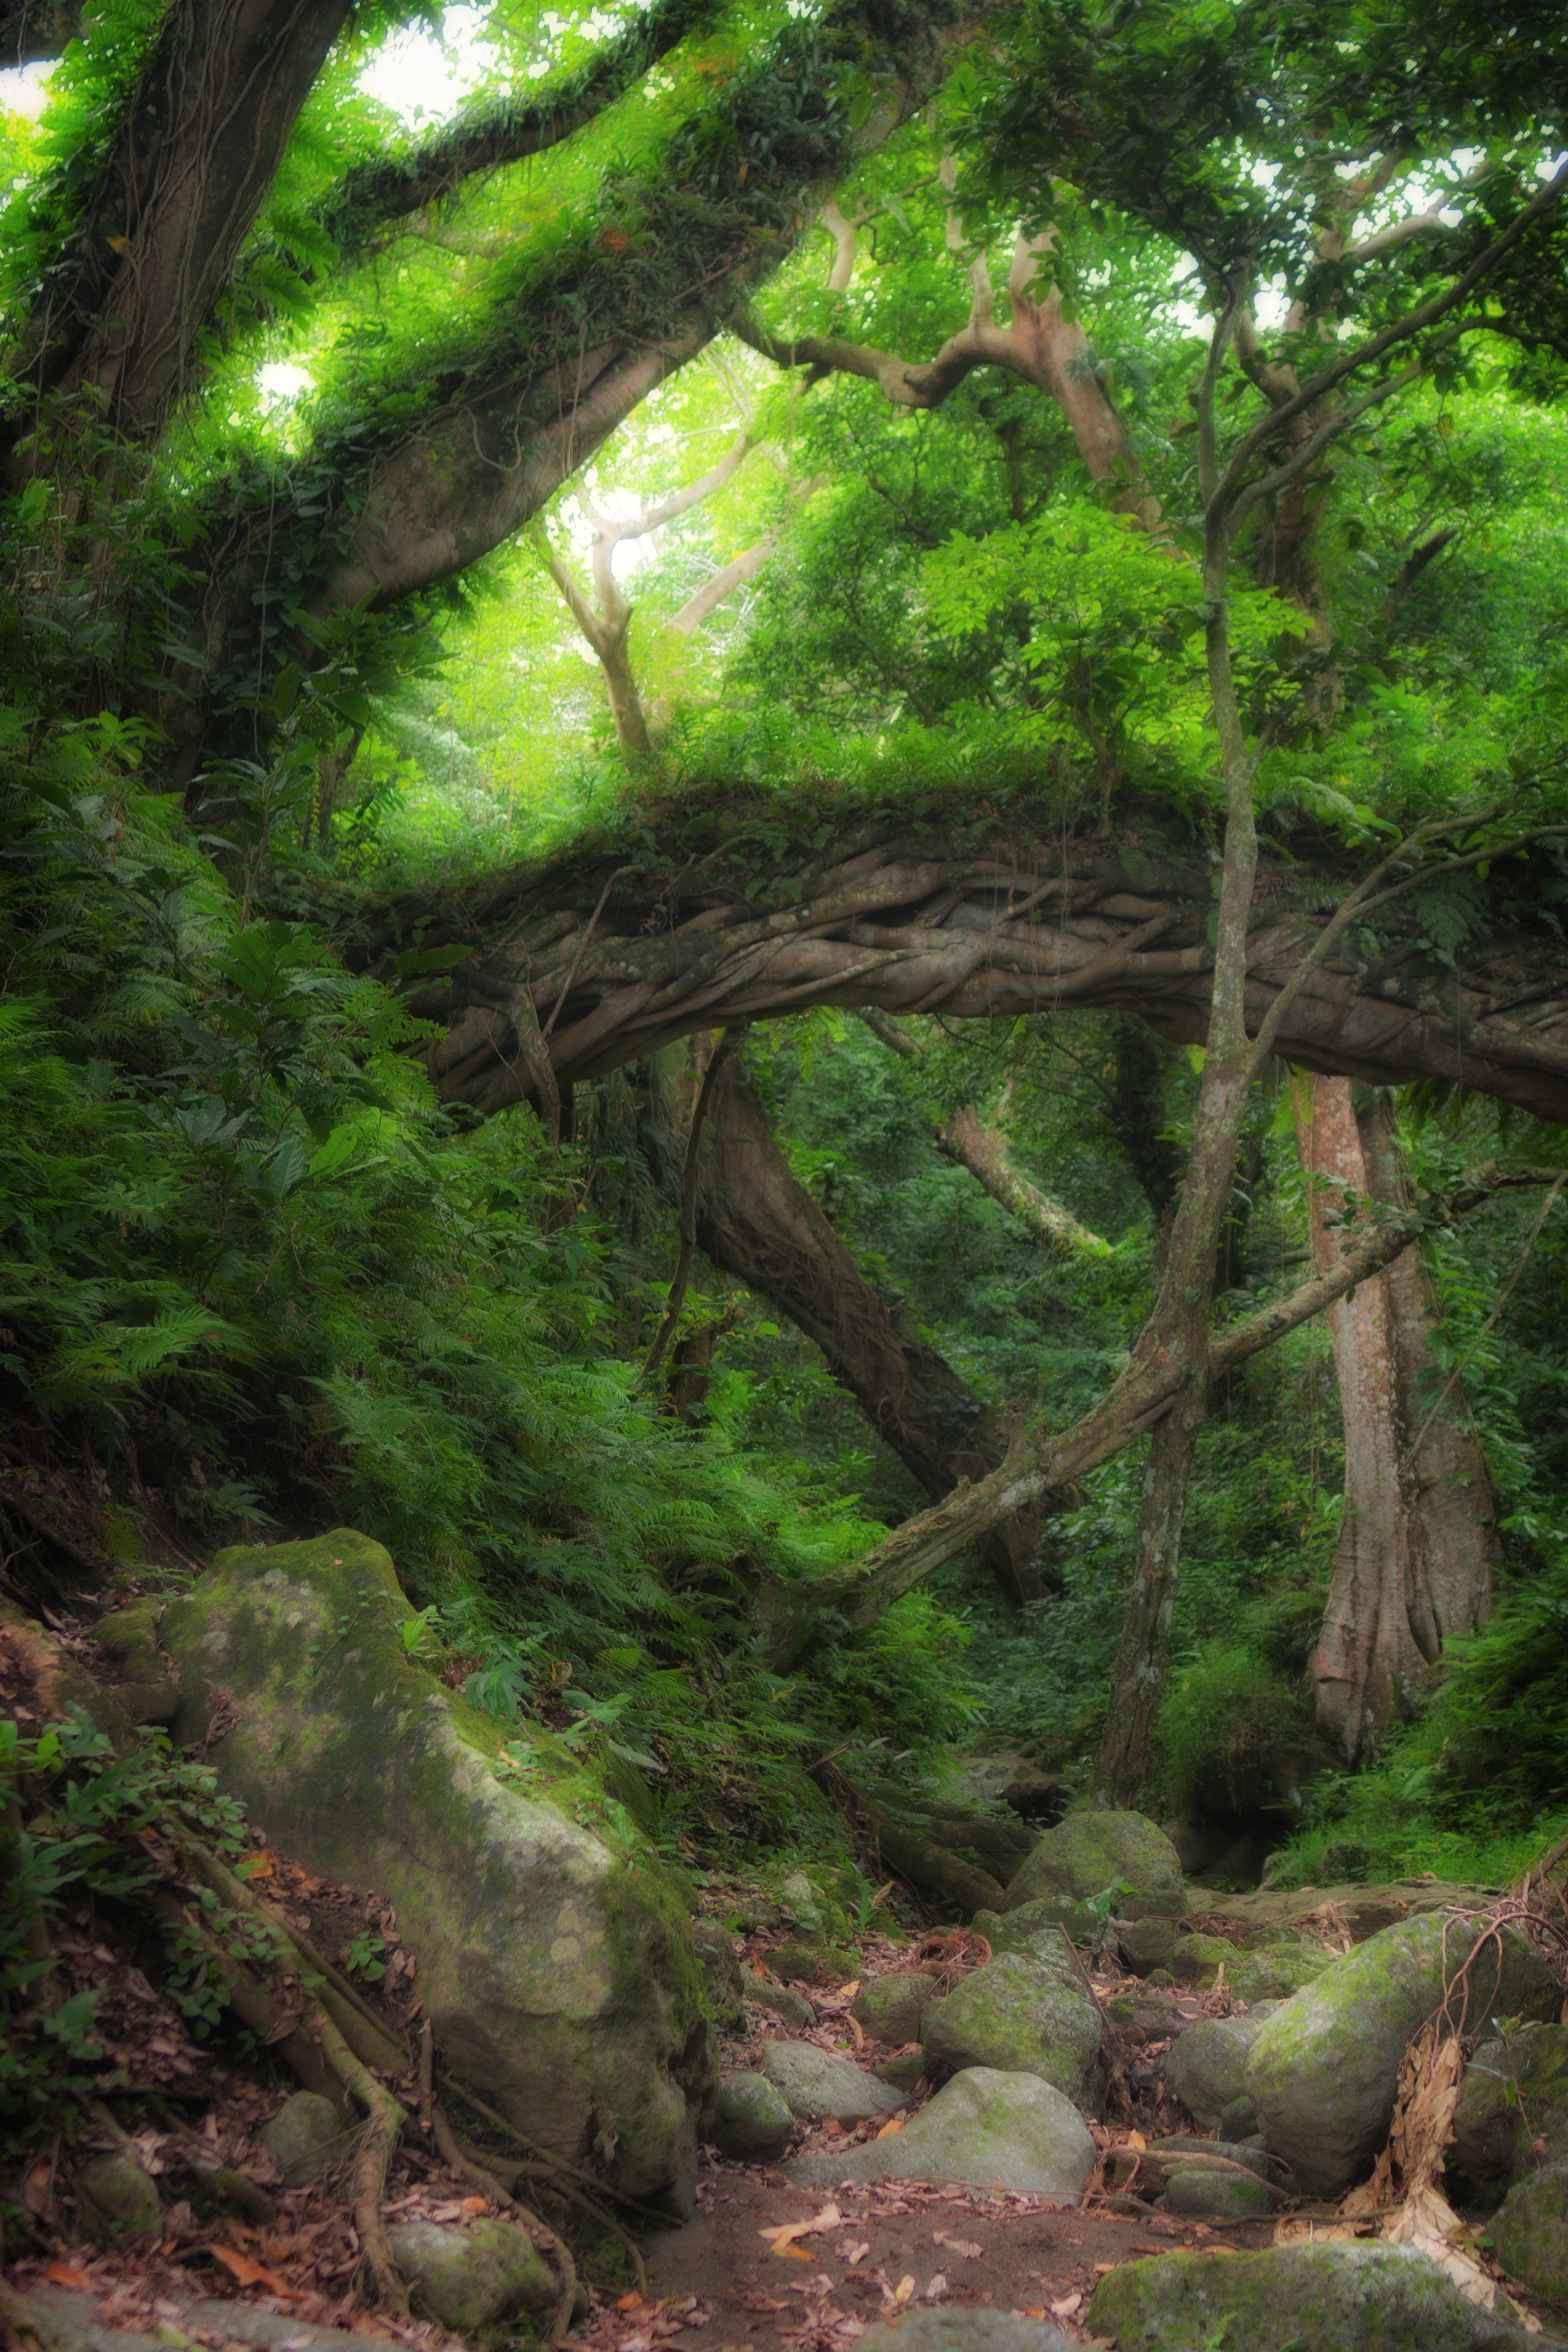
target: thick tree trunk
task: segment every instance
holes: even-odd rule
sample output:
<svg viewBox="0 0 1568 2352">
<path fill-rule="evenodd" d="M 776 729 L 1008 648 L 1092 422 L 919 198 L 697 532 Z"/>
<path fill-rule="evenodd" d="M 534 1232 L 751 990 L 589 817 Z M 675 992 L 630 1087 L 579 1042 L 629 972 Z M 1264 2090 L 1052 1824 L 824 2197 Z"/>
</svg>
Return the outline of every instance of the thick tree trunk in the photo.
<svg viewBox="0 0 1568 2352">
<path fill-rule="evenodd" d="M 994 1470 L 1005 1457 L 1009 1434 L 1005 1422 L 910 1327 L 903 1313 L 868 1280 L 824 1213 L 790 1171 L 753 1089 L 732 1066 L 723 1073 L 710 1097 L 700 1159 L 697 1231 L 700 1246 L 714 1264 L 771 1299 L 823 1351 L 832 1373 L 933 1501 Z M 1042 1590 L 1037 1559 L 1042 1507 L 1018 1514 L 981 1538 L 979 1547 L 1012 1605 L 1037 1597 Z"/>
<path fill-rule="evenodd" d="M 1428 1689 L 1446 1639 L 1481 1622 L 1489 1605 L 1495 1548 L 1490 1483 L 1462 1393 L 1456 1391 L 1428 1423 L 1436 1364 L 1431 1338 L 1436 1305 L 1418 1252 L 1412 1250 L 1329 1310 L 1329 1322 L 1344 1423 L 1345 1475 L 1343 1512 L 1328 1608 L 1310 1664 L 1320 1725 L 1350 1763 L 1367 1756 L 1392 1720 Z M 1405 1203 L 1407 1195 L 1392 1118 L 1381 1104 L 1357 1116 L 1348 1079 L 1297 1079 L 1295 1104 L 1303 1167 L 1366 1200 Z M 1342 1239 L 1336 1192 L 1318 1188 L 1310 1198 L 1313 1261 L 1324 1270 L 1337 1261 Z"/>
<path fill-rule="evenodd" d="M 143 71 L 67 267 L 30 324 L 15 373 L 28 387 L 68 399 L 90 387 L 92 423 L 144 449 L 155 443 L 188 380 L 192 350 L 260 211 L 296 120 L 348 15 L 348 0 L 175 0 Z M 24 410 L 8 428 L 13 479 L 58 465 L 58 452 L 21 436 L 32 424 Z"/>
</svg>

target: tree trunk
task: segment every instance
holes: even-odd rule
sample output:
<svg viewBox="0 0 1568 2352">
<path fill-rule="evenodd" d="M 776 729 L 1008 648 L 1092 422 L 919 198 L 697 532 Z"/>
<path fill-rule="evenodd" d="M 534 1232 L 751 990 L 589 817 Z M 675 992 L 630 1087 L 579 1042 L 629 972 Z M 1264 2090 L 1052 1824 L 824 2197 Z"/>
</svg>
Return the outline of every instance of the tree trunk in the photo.
<svg viewBox="0 0 1568 2352">
<path fill-rule="evenodd" d="M 1005 1136 L 998 1129 L 983 1124 L 973 1103 L 957 1109 L 935 1137 L 937 1149 L 968 1169 L 985 1192 L 1037 1241 L 1057 1255 L 1066 1257 L 1110 1255 L 1110 1244 L 1080 1223 L 1062 1204 L 1051 1198 L 1014 1165 Z"/>
<path fill-rule="evenodd" d="M 1096 1809 L 1121 1809 L 1131 1805 L 1149 1773 L 1155 1728 L 1165 1680 L 1178 1576 L 1184 1506 L 1197 1433 L 1205 1415 L 1205 1401 L 1190 1392 L 1153 1430 L 1137 1528 L 1134 1576 L 1110 1690 L 1107 1722 L 1094 1768 L 1091 1801 Z"/>
<path fill-rule="evenodd" d="M 1428 1690 L 1446 1639 L 1481 1622 L 1489 1605 L 1495 1552 L 1489 1479 L 1461 1390 L 1456 1389 L 1426 1427 L 1437 1369 L 1431 1343 L 1436 1301 L 1418 1252 L 1412 1250 L 1328 1311 L 1344 1424 L 1345 1474 L 1343 1513 L 1328 1608 L 1310 1664 L 1320 1726 L 1350 1763 L 1368 1756 L 1391 1721 Z M 1404 1206 L 1408 1197 L 1392 1117 L 1381 1102 L 1356 1115 L 1350 1081 L 1322 1076 L 1295 1081 L 1295 1108 L 1303 1168 L 1363 1197 Z M 1309 1210 L 1314 1263 L 1325 1269 L 1337 1260 L 1343 1234 L 1328 1221 L 1339 1209 L 1332 1191 L 1311 1193 Z"/>
<path fill-rule="evenodd" d="M 868 1280 L 822 1211 L 793 1176 L 752 1088 L 732 1066 L 723 1073 L 710 1097 L 700 1159 L 697 1229 L 700 1246 L 714 1264 L 768 1297 L 822 1350 L 835 1377 L 933 1501 L 997 1468 L 1007 1454 L 1007 1424 L 910 1327 L 902 1312 Z M 1038 1598 L 1042 1586 L 1037 1557 L 1043 1506 L 1023 1511 L 983 1538 L 979 1547 L 1010 1604 Z M 655 1168 L 665 1190 L 671 1171 Z"/>
</svg>

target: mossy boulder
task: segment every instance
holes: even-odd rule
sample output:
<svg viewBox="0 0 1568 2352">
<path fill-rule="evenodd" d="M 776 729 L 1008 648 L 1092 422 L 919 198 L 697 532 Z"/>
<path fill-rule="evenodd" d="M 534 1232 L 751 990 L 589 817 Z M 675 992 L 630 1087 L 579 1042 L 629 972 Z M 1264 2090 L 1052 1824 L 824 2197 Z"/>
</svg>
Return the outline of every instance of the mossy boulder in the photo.
<svg viewBox="0 0 1568 2352">
<path fill-rule="evenodd" d="M 780 2039 L 768 2042 L 763 2057 L 763 2073 L 783 2098 L 793 2116 L 813 2123 L 830 2116 L 847 2128 L 864 2121 L 888 2118 L 905 2110 L 905 2095 L 844 2058 L 811 2043 Z"/>
<path fill-rule="evenodd" d="M 524 2230 L 512 2221 L 489 2217 L 459 2228 L 425 2221 L 393 2225 L 387 2231 L 389 2247 L 416 2306 L 449 2329 L 467 2332 L 481 2328 L 509 2314 L 522 2312 L 542 2320 L 559 2302 L 559 2287 Z"/>
<path fill-rule="evenodd" d="M 816 2014 L 808 2000 L 790 1987 L 758 1977 L 743 1968 L 741 1972 L 744 1999 L 791 2024 L 809 2030 L 816 2023 Z"/>
<path fill-rule="evenodd" d="M 351 2152 L 356 2135 L 343 2122 L 331 2100 L 308 2091 L 292 2095 L 261 2128 L 259 2138 L 288 2189 L 306 2187 L 329 2163 L 336 2162 Z"/>
<path fill-rule="evenodd" d="M 790 1941 L 777 1947 L 768 1955 L 770 1967 L 777 1976 L 788 1981 L 829 1985 L 857 1976 L 859 1967 L 858 1956 L 847 1948 L 826 1942 L 815 1943 Z"/>
<path fill-rule="evenodd" d="M 107 1662 L 100 1680 L 106 1682 L 130 1719 L 136 1724 L 165 1723 L 174 1719 L 179 1701 L 179 1686 L 160 1648 L 157 1633 L 163 1601 L 149 1596 L 100 1618 L 93 1628 L 93 1638 Z"/>
<path fill-rule="evenodd" d="M 1462 1916 L 1435 1914 L 1384 1929 L 1336 1961 L 1267 2020 L 1248 2054 L 1244 2080 L 1268 2145 L 1289 2163 L 1304 2193 L 1335 2197 L 1364 2176 L 1386 2137 L 1394 2105 L 1398 2071 L 1407 2045 L 1450 1991 L 1456 2023 L 1479 2024 L 1495 2013 L 1537 2018 L 1554 2014 L 1561 1994 L 1537 1949 L 1510 1927 L 1492 1939 Z M 1467 1982 L 1460 1987 L 1460 1970 L 1474 1955 Z"/>
<path fill-rule="evenodd" d="M 1235 1998 L 1250 2005 L 1265 2000 L 1283 2000 L 1321 1976 L 1334 1961 L 1335 1955 L 1322 1948 L 1304 1944 L 1245 1951 L 1226 1966 L 1226 1985 Z"/>
<path fill-rule="evenodd" d="M 1167 1965 L 1177 1982 L 1207 1990 L 1217 1981 L 1222 1967 L 1226 1971 L 1228 1983 L 1230 1972 L 1240 1958 L 1237 1948 L 1226 1939 L 1208 1934 L 1191 1934 L 1175 1938 Z"/>
<path fill-rule="evenodd" d="M 1054 2326 L 1022 2315 L 959 2305 L 916 2306 L 906 2317 L 873 2325 L 858 2338 L 858 2352 L 1074 2352 L 1073 2341 Z"/>
<path fill-rule="evenodd" d="M 1182 2216 L 1246 2220 L 1268 2219 L 1277 2204 L 1262 2180 L 1247 2173 L 1228 2172 L 1198 2165 L 1173 2170 L 1157 2204 L 1161 2210 Z"/>
<path fill-rule="evenodd" d="M 1088 2308 L 1088 2326 L 1097 2336 L 1115 2338 L 1119 2352 L 1203 2352 L 1222 2344 L 1233 2352 L 1268 2352 L 1289 2344 L 1295 2352 L 1524 2352 L 1524 2334 L 1468 2301 L 1437 2268 L 1409 2246 L 1337 2243 L 1311 2248 L 1279 2248 L 1255 2254 L 1176 2254 L 1125 2263 L 1102 2278 Z"/>
<path fill-rule="evenodd" d="M 1247 2062 L 1253 2043 L 1271 2011 L 1260 2019 L 1250 2014 L 1203 2021 L 1175 2041 L 1164 2063 L 1164 2082 L 1200 2126 L 1211 2129 L 1220 2125 L 1226 2110 L 1244 2096 Z"/>
<path fill-rule="evenodd" d="M 703 1976 L 710 2013 L 716 2025 L 723 2032 L 744 2032 L 744 1984 L 732 1937 L 721 1922 L 698 1918 L 693 1924 L 694 1943 Z"/>
<path fill-rule="evenodd" d="M 1139 1921 L 1119 1922 L 1116 1932 L 1118 1946 L 1127 1969 L 1142 1977 L 1153 1968 L 1170 1969 L 1177 1940 L 1175 1923 L 1169 1917 L 1153 1916 Z"/>
<path fill-rule="evenodd" d="M 584 1762 L 542 1729 L 510 1733 L 453 1694 L 409 1654 L 401 1629 L 412 1613 L 384 1548 L 350 1529 L 307 1542 L 224 1550 L 200 1582 L 166 1610 L 160 1633 L 181 1674 L 180 1739 L 195 1741 L 226 1720 L 210 1752 L 220 1786 L 276 1843 L 310 1868 L 394 1902 L 444 2063 L 534 2139 L 573 2160 L 594 2154 L 624 2192 L 689 2209 L 700 2114 L 716 2087 L 716 2063 L 690 1924 L 679 1895 Z"/>
<path fill-rule="evenodd" d="M 1011 1915 L 1045 1895 L 1092 1899 L 1113 1887 L 1121 1889 L 1112 1907 L 1118 1916 L 1133 1922 L 1152 1916 L 1179 1917 L 1186 1904 L 1181 1863 L 1174 1845 L 1154 1823 L 1136 1811 L 1088 1811 L 1073 1814 L 1043 1833 L 1009 1885 L 1005 1905 L 997 1906 Z"/>
<path fill-rule="evenodd" d="M 738 2071 L 722 2075 L 716 2105 L 707 2127 L 707 2137 L 721 2154 L 750 2162 L 770 2162 L 783 2154 L 793 2134 L 795 2119 L 781 2091 L 761 2073 Z"/>
<path fill-rule="evenodd" d="M 851 2006 L 851 2013 L 868 2036 L 896 2049 L 918 2038 L 922 2011 L 938 1991 L 938 1979 L 926 1971 L 906 1971 L 873 1979 L 864 1983 Z"/>
<path fill-rule="evenodd" d="M 921 2018 L 921 2039 L 927 2074 L 935 2081 L 970 2067 L 1033 2074 L 1052 2084 L 1085 2114 L 1094 2111 L 1099 2085 L 1100 2017 L 1065 1951 L 1057 1969 L 1020 1954 L 1004 1954 L 963 1978 L 949 1997 L 928 2004 Z"/>
<path fill-rule="evenodd" d="M 1036 1898 L 1005 1914 L 984 1910 L 975 1913 L 970 1925 L 988 1940 L 994 1956 L 1011 1951 L 1047 1958 L 1061 1956 L 1063 1935 L 1077 1947 L 1089 1948 L 1100 1933 L 1100 1922 L 1091 1904 L 1071 1895 L 1051 1895 Z"/>
<path fill-rule="evenodd" d="M 1542 2164 L 1568 2158 L 1568 2028 L 1534 2023 L 1509 2039 L 1482 2042 L 1467 2069 L 1454 2121 L 1454 2138 L 1447 2158 L 1449 2174 L 1466 2202 L 1493 2204 Z"/>
<path fill-rule="evenodd" d="M 793 2181 L 814 2188 L 887 2179 L 948 2180 L 1042 2195 L 1078 2196 L 1097 2160 L 1094 2141 L 1074 2105 L 1057 2088 L 1035 2076 L 973 2067 L 953 2078 L 897 2134 L 836 2153 L 793 2159 L 782 2168 Z"/>
<path fill-rule="evenodd" d="M 125 2249 L 148 2243 L 160 2232 L 162 2222 L 161 2204 L 155 2181 L 129 2152 L 118 2151 L 90 2159 L 81 2169 L 78 2179 L 84 2231 L 93 2242 L 107 2249 Z"/>
<path fill-rule="evenodd" d="M 1534 2171 L 1513 2188 L 1489 2227 L 1493 2251 L 1507 2271 L 1545 2300 L 1568 2310 L 1568 2162 L 1559 2161 Z"/>
</svg>

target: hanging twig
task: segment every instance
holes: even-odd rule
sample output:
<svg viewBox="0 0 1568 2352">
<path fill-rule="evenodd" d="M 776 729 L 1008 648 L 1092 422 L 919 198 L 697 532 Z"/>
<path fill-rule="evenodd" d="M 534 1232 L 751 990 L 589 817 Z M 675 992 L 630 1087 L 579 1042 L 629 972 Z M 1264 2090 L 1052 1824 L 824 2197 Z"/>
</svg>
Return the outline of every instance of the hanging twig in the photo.
<svg viewBox="0 0 1568 2352">
<path fill-rule="evenodd" d="M 745 1026 L 723 1030 L 710 1059 L 693 1112 L 684 1165 L 679 1224 L 679 1250 L 663 1318 L 638 1380 L 648 1381 L 662 1359 L 680 1315 L 696 1246 L 696 1219 L 700 1143 L 704 1122 L 719 1071 Z"/>
</svg>

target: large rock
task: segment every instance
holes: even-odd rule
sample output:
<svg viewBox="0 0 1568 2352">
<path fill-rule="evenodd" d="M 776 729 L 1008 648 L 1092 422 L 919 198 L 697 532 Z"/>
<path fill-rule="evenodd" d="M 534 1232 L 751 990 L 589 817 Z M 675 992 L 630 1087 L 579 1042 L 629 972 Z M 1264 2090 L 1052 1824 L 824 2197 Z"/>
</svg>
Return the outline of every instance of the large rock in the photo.
<svg viewBox="0 0 1568 2352">
<path fill-rule="evenodd" d="M 717 2100 L 707 2126 L 707 2137 L 723 2155 L 751 2162 L 769 2163 L 783 2154 L 792 2137 L 795 2118 L 781 2091 L 761 2073 L 738 2071 L 721 2076 Z"/>
<path fill-rule="evenodd" d="M 1289 2344 L 1293 2352 L 1525 2352 L 1526 2343 L 1543 2344 L 1468 2302 L 1445 2276 L 1411 2247 L 1337 2242 L 1314 2248 L 1280 2248 L 1255 2254 L 1175 2254 L 1126 2263 L 1103 2277 L 1088 2309 L 1088 2326 L 1099 2336 L 1114 2336 L 1119 2352 L 1203 2352 L 1223 2344 L 1228 2352 L 1271 2352 Z"/>
<path fill-rule="evenodd" d="M 918 2038 L 921 2016 L 937 1990 L 938 1979 L 928 1972 L 907 1971 L 870 1979 L 866 1982 L 851 2005 L 851 2013 L 868 2034 L 883 2043 L 898 2048 Z"/>
<path fill-rule="evenodd" d="M 1163 2080 L 1200 2126 L 1212 2129 L 1218 2126 L 1226 2110 L 1244 2095 L 1246 2065 L 1253 2044 L 1273 2010 L 1268 2008 L 1261 2018 L 1251 2013 L 1203 2021 L 1175 2041 L 1164 2063 Z"/>
<path fill-rule="evenodd" d="M 1177 1982 L 1206 1990 L 1214 1987 L 1223 1968 L 1228 1981 L 1229 1972 L 1241 1957 L 1237 1948 L 1227 1940 L 1209 1934 L 1191 1934 L 1175 1938 L 1170 1958 L 1164 1964 Z"/>
<path fill-rule="evenodd" d="M 758 1977 L 749 1970 L 741 1969 L 743 1999 L 781 2018 L 784 2022 L 809 2030 L 816 2024 L 816 2014 L 809 2000 L 789 1987 Z"/>
<path fill-rule="evenodd" d="M 719 1920 L 699 1919 L 693 1922 L 693 1936 L 699 1963 L 702 1970 L 710 2014 L 716 2025 L 724 2032 L 744 2032 L 744 1983 L 732 1937 Z"/>
<path fill-rule="evenodd" d="M 896 2322 L 878 2322 L 859 2337 L 856 2352 L 1077 2352 L 1072 2341 L 1054 2326 L 1011 2313 L 955 2305 L 920 2306 Z"/>
<path fill-rule="evenodd" d="M 1134 1811 L 1088 1811 L 1073 1814 L 1043 1833 L 1007 1888 L 1005 1904 L 995 1906 L 1010 1914 L 1044 1895 L 1093 1898 L 1114 1887 L 1122 1889 L 1111 1906 L 1118 1916 L 1134 1921 L 1152 1916 L 1179 1916 L 1186 1906 L 1181 1863 L 1173 1843 L 1154 1823 Z"/>
<path fill-rule="evenodd" d="M 1545 2163 L 1568 2158 L 1568 2028 L 1536 2023 L 1511 2036 L 1508 2043 L 1496 2040 L 1481 2043 L 1467 2069 L 1454 2121 L 1454 2138 L 1447 2156 L 1448 2169 L 1466 2202 L 1496 2203 L 1510 2188 Z"/>
<path fill-rule="evenodd" d="M 950 1997 L 928 2004 L 921 2023 L 927 2074 L 932 2077 L 973 2067 L 1035 2074 L 1061 2091 L 1081 2110 L 1090 2112 L 1095 2103 L 1100 2041 L 1100 2017 L 1066 1952 L 1058 1968 L 1016 1954 L 1002 1955 L 963 1978 Z"/>
<path fill-rule="evenodd" d="M 1163 2194 L 1157 2200 L 1160 2210 L 1181 2216 L 1247 2220 L 1269 2219 L 1277 2207 L 1264 2181 L 1247 2173 L 1229 2173 L 1199 2165 L 1173 2171 Z"/>
<path fill-rule="evenodd" d="M 1385 1929 L 1338 1960 L 1267 2020 L 1248 2054 L 1244 2080 L 1268 2143 L 1290 2164 L 1301 2190 L 1313 2196 L 1336 2196 L 1364 2175 L 1386 2137 L 1394 2109 L 1399 2067 L 1409 2042 L 1440 2006 L 1450 1986 L 1455 2023 L 1477 2025 L 1496 2013 L 1535 2018 L 1554 2013 L 1561 1996 L 1540 1953 L 1510 1927 L 1501 1930 L 1501 1948 L 1463 1918 L 1438 1914 Z M 1475 1954 L 1465 1995 L 1457 1988 L 1459 1969 Z"/>
<path fill-rule="evenodd" d="M 160 1633 L 181 1671 L 180 1740 L 199 1740 L 225 1723 L 210 1751 L 219 1785 L 274 1842 L 306 1866 L 394 1902 L 443 2062 L 531 2137 L 570 2159 L 608 2157 L 616 2188 L 689 2209 L 699 2115 L 716 2084 L 716 2065 L 689 1922 L 678 1894 L 584 1761 L 537 1727 L 510 1733 L 447 1688 L 410 1655 L 400 1631 L 411 1613 L 384 1549 L 349 1529 L 310 1541 L 225 1550 L 190 1592 L 167 1607 Z"/>
<path fill-rule="evenodd" d="M 307 2325 L 294 2311 L 241 2300 L 169 2295 L 167 2275 L 159 2279 L 160 2316 L 155 2332 L 137 2333 L 99 2320 L 100 2292 L 80 2293 L 58 2285 L 28 2286 L 26 2303 L 47 2352 L 194 2352 L 194 2347 L 208 2344 L 238 2343 L 269 2352 L 345 2352 L 342 2330 Z M 356 2352 L 405 2352 L 395 2339 L 374 2332 L 363 2316 L 356 2331 Z"/>
<path fill-rule="evenodd" d="M 1532 2173 L 1512 2189 L 1489 2227 L 1493 2251 L 1507 2271 L 1549 2302 L 1568 2310 L 1568 2162 L 1559 2161 Z"/>
<path fill-rule="evenodd" d="M 1144 1920 L 1118 1923 L 1117 1940 L 1124 1963 L 1134 1973 L 1142 1978 L 1154 1967 L 1173 1970 L 1173 1958 L 1177 1940 L 1177 1930 L 1172 1918 L 1152 1915 Z"/>
<path fill-rule="evenodd" d="M 1285 2000 L 1322 1975 L 1333 1962 L 1335 1955 L 1321 1948 L 1301 1943 L 1284 1947 L 1244 1951 L 1226 1966 L 1226 1985 L 1235 1998 L 1251 2004 Z"/>
<path fill-rule="evenodd" d="M 908 2103 L 902 2094 L 879 2081 L 847 2060 L 811 2043 L 780 2040 L 769 2042 L 763 2054 L 763 2072 L 783 2097 L 794 2117 L 810 2122 L 830 2116 L 845 2126 L 903 2112 Z"/>
<path fill-rule="evenodd" d="M 805 2187 L 896 2179 L 945 2180 L 1043 2195 L 1079 2196 L 1096 2160 L 1094 2142 L 1075 2107 L 1060 2092 L 1033 2074 L 1010 2074 L 975 2067 L 958 2075 L 898 2133 L 833 2155 L 794 2159 L 781 2169 Z"/>
<path fill-rule="evenodd" d="M 118 2151 L 89 2160 L 78 2176 L 84 2230 L 92 2242 L 106 2248 L 120 2249 L 146 2243 L 160 2232 L 162 2222 L 161 2204 L 155 2181 L 129 2152 Z"/>
<path fill-rule="evenodd" d="M 388 2245 L 416 2305 L 447 2328 L 465 2332 L 479 2328 L 510 2312 L 526 2311 L 540 2318 L 552 2312 L 560 2299 L 560 2289 L 522 2227 L 503 2219 L 490 2217 L 462 2229 L 424 2221 L 393 2225 L 387 2231 Z"/>
</svg>

